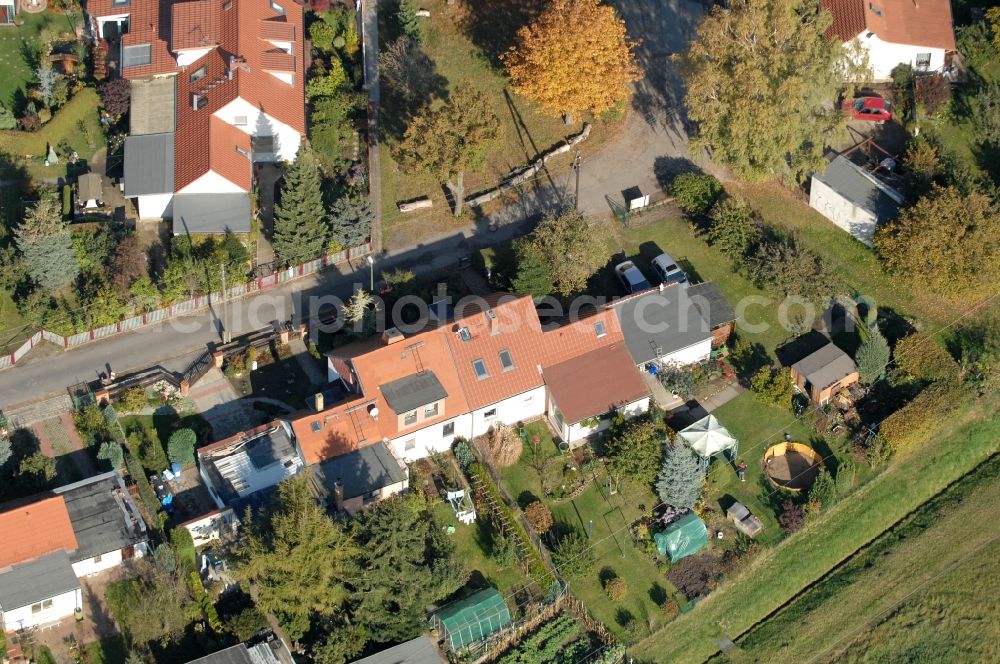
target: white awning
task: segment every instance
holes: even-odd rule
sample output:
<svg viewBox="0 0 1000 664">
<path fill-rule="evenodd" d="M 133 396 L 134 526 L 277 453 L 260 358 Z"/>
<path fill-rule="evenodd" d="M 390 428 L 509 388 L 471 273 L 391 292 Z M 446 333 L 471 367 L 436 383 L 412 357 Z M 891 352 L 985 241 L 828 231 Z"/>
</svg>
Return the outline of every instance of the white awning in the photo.
<svg viewBox="0 0 1000 664">
<path fill-rule="evenodd" d="M 738 442 L 719 421 L 714 415 L 709 415 L 677 433 L 678 437 L 682 440 L 697 454 L 704 459 L 728 450 L 736 450 Z"/>
</svg>

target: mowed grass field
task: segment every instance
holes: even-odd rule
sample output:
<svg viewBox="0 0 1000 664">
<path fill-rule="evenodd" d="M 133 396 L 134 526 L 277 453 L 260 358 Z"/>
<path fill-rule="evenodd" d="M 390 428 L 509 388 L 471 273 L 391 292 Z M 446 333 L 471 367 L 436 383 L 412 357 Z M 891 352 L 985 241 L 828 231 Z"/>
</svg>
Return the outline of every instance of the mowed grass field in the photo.
<svg viewBox="0 0 1000 664">
<path fill-rule="evenodd" d="M 762 554 L 740 573 L 723 583 L 691 612 L 684 614 L 651 637 L 637 644 L 632 656 L 644 661 L 668 661 L 674 664 L 702 662 L 719 651 L 717 640 L 723 637 L 736 639 L 901 519 L 994 453 L 1000 436 L 1000 420 L 997 416 L 997 397 L 993 396 L 974 404 L 963 406 L 931 436 L 925 446 L 896 461 L 886 470 L 798 532 Z M 972 549 L 961 540 L 951 542 L 953 547 L 967 552 Z M 978 529 L 987 529 L 990 521 L 977 524 Z"/>
<path fill-rule="evenodd" d="M 1000 605 L 995 600 L 1000 587 L 995 561 L 1000 549 L 1000 529 L 995 527 L 995 506 L 1000 503 L 1000 457 L 996 456 L 922 507 L 779 612 L 737 642 L 741 652 L 728 655 L 731 661 L 851 662 L 922 661 L 973 662 L 1000 661 Z"/>
</svg>

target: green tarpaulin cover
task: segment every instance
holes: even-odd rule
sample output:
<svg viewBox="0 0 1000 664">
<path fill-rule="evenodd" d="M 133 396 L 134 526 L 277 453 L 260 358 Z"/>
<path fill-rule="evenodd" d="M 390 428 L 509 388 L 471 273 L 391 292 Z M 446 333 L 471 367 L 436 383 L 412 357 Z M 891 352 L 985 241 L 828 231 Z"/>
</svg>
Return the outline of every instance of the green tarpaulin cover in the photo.
<svg viewBox="0 0 1000 664">
<path fill-rule="evenodd" d="M 654 535 L 654 540 L 661 555 L 667 555 L 672 562 L 696 553 L 704 547 L 708 540 L 708 533 L 705 525 L 696 514 L 688 514 L 672 523 L 664 530 Z"/>
<path fill-rule="evenodd" d="M 493 587 L 478 592 L 441 610 L 435 615 L 454 650 L 459 650 L 498 631 L 512 623 L 511 615 L 509 609 L 500 593 Z"/>
</svg>

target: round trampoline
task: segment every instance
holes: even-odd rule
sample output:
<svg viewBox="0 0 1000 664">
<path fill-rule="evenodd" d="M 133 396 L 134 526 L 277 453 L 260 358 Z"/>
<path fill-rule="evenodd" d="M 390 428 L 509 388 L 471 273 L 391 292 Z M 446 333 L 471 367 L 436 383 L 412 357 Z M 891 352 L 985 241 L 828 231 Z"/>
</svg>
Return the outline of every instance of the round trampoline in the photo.
<svg viewBox="0 0 1000 664">
<path fill-rule="evenodd" d="M 774 485 L 794 492 L 798 492 L 809 488 L 813 483 L 823 464 L 822 457 L 812 448 L 805 444 L 794 442 L 784 442 L 771 447 L 766 452 L 763 460 L 765 472 Z"/>
</svg>

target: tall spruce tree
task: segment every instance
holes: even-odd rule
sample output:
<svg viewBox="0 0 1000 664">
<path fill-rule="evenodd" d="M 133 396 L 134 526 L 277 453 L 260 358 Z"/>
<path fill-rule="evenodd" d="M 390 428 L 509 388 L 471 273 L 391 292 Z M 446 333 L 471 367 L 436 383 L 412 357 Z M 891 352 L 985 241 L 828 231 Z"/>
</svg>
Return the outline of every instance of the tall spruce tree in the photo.
<svg viewBox="0 0 1000 664">
<path fill-rule="evenodd" d="M 868 328 L 863 328 L 863 340 L 857 352 L 856 358 L 861 384 L 869 385 L 880 379 L 883 375 L 890 359 L 890 347 L 876 324 Z"/>
<path fill-rule="evenodd" d="M 699 460 L 687 446 L 679 442 L 675 442 L 667 447 L 656 484 L 656 489 L 660 497 L 666 504 L 676 507 L 692 508 L 700 497 L 703 477 Z"/>
<path fill-rule="evenodd" d="M 313 157 L 301 147 L 295 159 L 285 173 L 280 202 L 274 209 L 274 249 L 279 260 L 291 264 L 301 263 L 319 257 L 326 246 L 330 232 L 323 204 L 320 173 Z"/>
<path fill-rule="evenodd" d="M 22 254 L 30 276 L 46 291 L 55 292 L 73 280 L 79 273 L 79 263 L 73 248 L 71 235 L 61 218 L 59 206 L 55 198 L 51 194 L 43 193 L 37 204 L 26 211 L 24 220 L 15 232 L 16 243 Z"/>
</svg>

